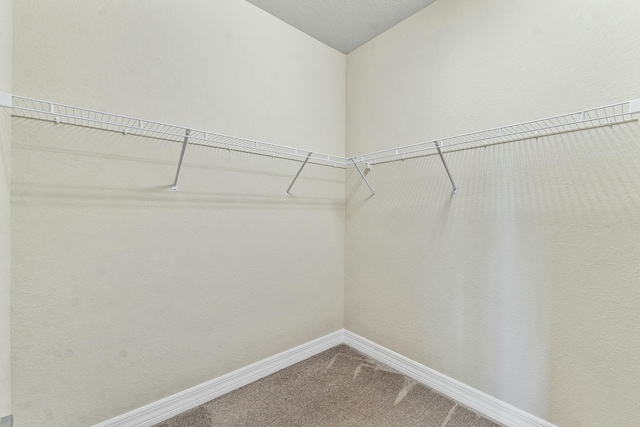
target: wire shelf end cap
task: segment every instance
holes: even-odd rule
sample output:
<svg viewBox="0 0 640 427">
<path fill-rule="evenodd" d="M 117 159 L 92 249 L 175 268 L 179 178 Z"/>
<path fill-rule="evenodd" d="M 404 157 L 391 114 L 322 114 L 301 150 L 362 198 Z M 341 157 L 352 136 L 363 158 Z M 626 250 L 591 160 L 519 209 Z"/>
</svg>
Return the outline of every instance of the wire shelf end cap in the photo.
<svg viewBox="0 0 640 427">
<path fill-rule="evenodd" d="M 640 113 L 640 99 L 636 99 L 636 100 L 629 101 L 629 113 Z"/>
<path fill-rule="evenodd" d="M 4 107 L 11 108 L 12 106 L 12 98 L 11 94 L 2 92 L 0 92 L 0 107 Z"/>
</svg>

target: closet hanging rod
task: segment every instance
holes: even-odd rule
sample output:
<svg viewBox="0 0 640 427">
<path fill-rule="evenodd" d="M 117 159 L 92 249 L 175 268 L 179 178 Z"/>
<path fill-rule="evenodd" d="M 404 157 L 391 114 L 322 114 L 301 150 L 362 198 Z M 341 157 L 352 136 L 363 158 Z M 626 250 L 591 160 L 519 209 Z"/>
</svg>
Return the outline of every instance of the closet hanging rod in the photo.
<svg viewBox="0 0 640 427">
<path fill-rule="evenodd" d="M 242 138 L 170 124 L 120 115 L 79 107 L 3 93 L 0 93 L 0 106 L 11 108 L 13 116 L 54 122 L 60 124 L 66 124 L 146 137 L 183 143 L 187 130 L 189 130 L 189 144 L 274 157 L 325 166 L 347 168 L 347 159 L 341 156 L 313 152 L 312 156 L 308 157 L 309 150 Z"/>
<path fill-rule="evenodd" d="M 393 162 L 406 159 L 438 154 L 438 146 L 442 152 L 485 147 L 493 144 L 510 142 L 590 129 L 615 125 L 639 120 L 634 116 L 640 113 L 640 99 L 638 99 L 551 117 L 462 134 L 460 135 L 362 154 L 348 159 L 363 163 L 371 164 Z"/>
</svg>

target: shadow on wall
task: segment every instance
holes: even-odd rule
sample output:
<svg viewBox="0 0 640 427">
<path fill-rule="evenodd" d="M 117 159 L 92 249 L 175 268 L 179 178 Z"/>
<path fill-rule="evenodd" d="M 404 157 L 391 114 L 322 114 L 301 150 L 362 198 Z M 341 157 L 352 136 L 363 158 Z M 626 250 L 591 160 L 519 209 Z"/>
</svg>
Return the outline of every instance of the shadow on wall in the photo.
<svg viewBox="0 0 640 427">
<path fill-rule="evenodd" d="M 194 208 L 262 209 L 344 209 L 344 176 L 341 170 L 309 164 L 294 185 L 290 198 L 283 195 L 301 164 L 294 161 L 190 145 L 187 150 L 179 180 L 179 192 L 171 191 L 182 144 L 112 132 L 20 119 L 16 119 L 14 145 L 16 163 L 21 169 L 14 174 L 13 199 L 18 206 L 46 203 L 52 206 L 81 206 L 140 207 L 177 209 Z"/>
<path fill-rule="evenodd" d="M 503 204 L 505 196 L 511 196 L 519 209 L 561 213 L 568 209 L 582 216 L 596 214 L 604 209 L 611 209 L 611 203 L 627 214 L 633 214 L 637 205 L 629 204 L 629 187 L 634 185 L 636 165 L 619 160 L 637 154 L 638 125 L 631 123 L 600 129 L 595 129 L 494 145 L 489 147 L 445 153 L 447 162 L 455 164 L 451 169 L 458 186 L 464 197 L 451 196 L 451 186 L 439 157 L 435 155 L 395 162 L 378 164 L 366 175 L 377 194 L 384 195 L 384 200 L 376 205 L 376 212 L 388 214 L 400 213 L 417 215 L 431 210 L 434 203 L 440 203 L 446 194 L 447 200 L 474 210 L 478 214 L 489 214 L 499 205 Z M 347 204 L 351 212 L 357 211 L 369 198 L 370 192 L 355 169 L 348 169 L 347 174 Z M 597 197 L 585 192 L 585 188 L 597 190 Z M 488 180 L 493 175 L 499 182 Z M 487 201 L 486 193 L 493 198 Z"/>
<path fill-rule="evenodd" d="M 640 302 L 637 280 L 640 275 L 640 209 L 638 164 L 640 131 L 636 123 L 622 125 L 444 154 L 460 191 L 455 196 L 439 157 L 433 156 L 376 165 L 367 176 L 377 194 L 373 200 L 357 172 L 346 172 L 347 224 L 346 327 L 426 365 L 540 417 L 550 420 L 555 406 L 564 404 L 580 390 L 596 390 L 607 372 L 611 386 L 607 392 L 624 400 L 634 395 L 632 381 L 640 382 L 640 373 L 628 374 L 633 356 L 640 354 L 640 334 L 629 333 L 628 319 L 640 320 L 630 301 Z M 575 414 L 588 413 L 596 401 L 587 396 L 575 407 Z M 593 360 L 618 360 L 619 365 L 593 365 Z M 594 337 L 612 344 L 606 347 L 592 345 Z M 618 389 L 612 385 L 611 376 L 626 385 Z"/>
</svg>

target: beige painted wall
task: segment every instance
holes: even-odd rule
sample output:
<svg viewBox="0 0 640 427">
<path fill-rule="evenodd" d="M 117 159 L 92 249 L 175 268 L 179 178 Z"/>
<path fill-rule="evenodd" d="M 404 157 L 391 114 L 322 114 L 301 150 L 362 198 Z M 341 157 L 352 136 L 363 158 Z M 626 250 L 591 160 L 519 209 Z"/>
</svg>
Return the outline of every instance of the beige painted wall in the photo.
<svg viewBox="0 0 640 427">
<path fill-rule="evenodd" d="M 637 123 L 454 153 L 446 156 L 460 190 L 452 198 L 450 184 L 437 156 L 378 165 L 367 175 L 378 194 L 373 200 L 356 174 L 347 172 L 345 327 L 417 361 L 560 426 L 635 426 L 640 418 L 640 285 L 640 242 L 639 197 L 640 128 Z M 640 97 L 640 37 L 640 1 L 570 1 L 440 0 L 347 56 L 347 154 L 368 152 Z"/>
<path fill-rule="evenodd" d="M 343 326 L 344 234 L 344 171 L 308 165 L 288 198 L 283 195 L 300 163 L 193 147 L 188 148 L 177 194 L 170 190 L 180 149 L 178 144 L 14 118 L 13 220 L 13 404 L 16 426 L 86 426 L 126 412 L 339 329 Z M 230 134 L 338 154 L 344 152 L 345 57 L 243 1 L 229 0 L 177 2 L 166 0 L 121 1 L 47 0 L 20 0 L 15 3 L 14 93 L 218 131 Z"/>
<path fill-rule="evenodd" d="M 169 191 L 180 147 L 170 143 L 17 119 L 13 122 L 13 283 L 13 409 L 17 426 L 87 425 L 115 416 L 342 327 L 347 328 L 514 405 L 563 426 L 633 425 L 637 418 L 640 342 L 638 327 L 640 236 L 637 190 L 640 129 L 634 124 L 451 154 L 448 158 L 461 191 L 453 199 L 441 163 L 434 157 L 377 166 L 369 176 L 379 195 L 372 201 L 354 173 L 347 173 L 346 286 L 344 290 L 344 173 L 309 165 L 288 200 L 281 196 L 300 164 L 189 147 L 178 194 Z M 74 1 L 17 0 L 15 10 L 14 93 L 210 129 L 231 134 L 340 154 L 345 148 L 345 57 L 242 1 Z M 633 0 L 617 2 L 487 1 L 441 0 L 347 57 L 347 152 L 353 154 L 639 97 L 637 28 L 640 4 Z"/>
<path fill-rule="evenodd" d="M 10 354 L 10 259 L 10 220 L 11 126 L 10 112 L 6 109 L 0 107 L 0 418 L 11 414 L 11 377 Z M 12 83 L 12 68 L 13 0 L 0 0 L 0 92 L 11 93 Z"/>
</svg>

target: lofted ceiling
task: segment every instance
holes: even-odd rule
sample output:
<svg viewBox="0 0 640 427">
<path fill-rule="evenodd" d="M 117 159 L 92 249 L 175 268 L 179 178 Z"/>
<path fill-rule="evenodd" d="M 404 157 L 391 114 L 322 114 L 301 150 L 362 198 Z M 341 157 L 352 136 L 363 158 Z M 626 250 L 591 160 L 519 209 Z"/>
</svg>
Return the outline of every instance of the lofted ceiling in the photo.
<svg viewBox="0 0 640 427">
<path fill-rule="evenodd" d="M 344 53 L 348 53 L 412 15 L 436 0 L 246 0 L 249 2 L 322 42 Z"/>
</svg>

